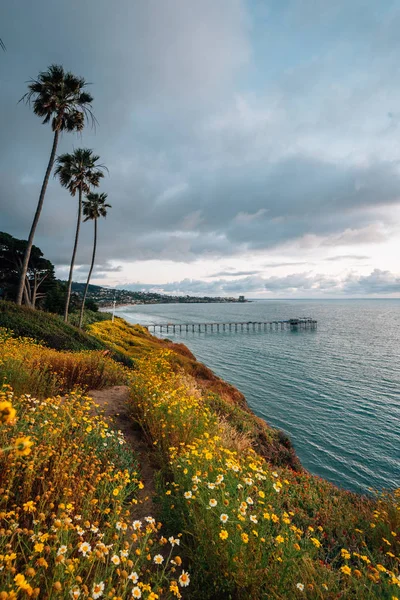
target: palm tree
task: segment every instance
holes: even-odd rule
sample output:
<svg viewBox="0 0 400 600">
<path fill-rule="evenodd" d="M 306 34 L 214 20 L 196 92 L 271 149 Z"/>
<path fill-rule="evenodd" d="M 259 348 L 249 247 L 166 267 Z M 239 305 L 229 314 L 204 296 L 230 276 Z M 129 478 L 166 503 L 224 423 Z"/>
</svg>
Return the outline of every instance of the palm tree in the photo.
<svg viewBox="0 0 400 600">
<path fill-rule="evenodd" d="M 94 220 L 94 241 L 91 265 L 88 275 L 86 286 L 84 292 L 79 321 L 79 328 L 81 328 L 83 320 L 85 303 L 91 276 L 95 260 L 97 240 L 97 220 L 98 218 L 107 216 L 107 208 L 111 208 L 111 205 L 106 203 L 107 197 L 108 197 L 106 193 L 89 193 L 83 203 L 83 208 L 84 222 L 90 220 Z"/>
<path fill-rule="evenodd" d="M 71 154 L 62 154 L 57 159 L 57 166 L 55 172 L 55 176 L 59 176 L 60 182 L 63 187 L 67 188 L 73 197 L 77 191 L 79 200 L 78 207 L 78 213 L 74 247 L 70 267 L 64 315 L 65 322 L 68 322 L 68 314 L 71 292 L 73 272 L 79 236 L 80 226 L 82 214 L 82 195 L 90 192 L 91 187 L 98 187 L 100 180 L 104 175 L 102 171 L 105 169 L 104 165 L 96 164 L 100 157 L 93 154 L 93 151 L 89 149 L 77 149 Z"/>
<path fill-rule="evenodd" d="M 91 111 L 92 96 L 83 89 L 88 85 L 83 78 L 77 77 L 69 72 L 65 72 L 63 67 L 59 65 L 52 65 L 45 71 L 40 73 L 37 80 L 30 80 L 28 87 L 29 91 L 19 100 L 33 106 L 33 110 L 36 115 L 43 119 L 42 123 L 46 124 L 50 122 L 54 135 L 52 148 L 29 236 L 21 272 L 16 302 L 21 304 L 30 255 L 37 226 L 40 216 L 49 179 L 54 163 L 60 132 L 83 131 L 86 119 L 90 119 L 93 125 L 95 120 Z"/>
</svg>

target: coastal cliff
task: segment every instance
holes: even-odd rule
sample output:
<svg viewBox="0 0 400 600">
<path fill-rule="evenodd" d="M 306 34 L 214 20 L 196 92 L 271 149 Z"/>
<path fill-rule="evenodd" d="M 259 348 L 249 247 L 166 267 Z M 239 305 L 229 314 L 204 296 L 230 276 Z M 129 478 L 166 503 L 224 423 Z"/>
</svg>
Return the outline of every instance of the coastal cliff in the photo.
<svg viewBox="0 0 400 600">
<path fill-rule="evenodd" d="M 34 598 L 120 598 L 217 600 L 322 599 L 398 599 L 400 552 L 400 491 L 380 492 L 367 498 L 342 490 L 302 469 L 289 441 L 251 412 L 243 395 L 198 361 L 185 346 L 151 336 L 146 330 L 119 319 L 94 322 L 84 332 L 64 323 L 56 316 L 0 303 L 0 525 L 1 599 L 12 600 L 22 594 Z"/>
<path fill-rule="evenodd" d="M 263 457 L 276 466 L 287 466 L 297 471 L 302 471 L 302 467 L 289 438 L 285 433 L 269 426 L 264 420 L 255 415 L 249 406 L 243 394 L 233 386 L 217 376 L 212 370 L 197 360 L 191 351 L 183 343 L 175 343 L 168 339 L 160 339 L 150 334 L 147 329 L 138 325 L 131 325 L 121 318 L 116 318 L 114 322 L 106 321 L 92 324 L 88 329 L 92 334 L 118 352 L 126 355 L 134 360 L 155 351 L 164 349 L 172 351 L 169 360 L 175 371 L 185 374 L 207 398 L 214 411 L 225 418 L 230 425 L 240 434 L 246 433 L 251 441 L 253 447 Z"/>
</svg>

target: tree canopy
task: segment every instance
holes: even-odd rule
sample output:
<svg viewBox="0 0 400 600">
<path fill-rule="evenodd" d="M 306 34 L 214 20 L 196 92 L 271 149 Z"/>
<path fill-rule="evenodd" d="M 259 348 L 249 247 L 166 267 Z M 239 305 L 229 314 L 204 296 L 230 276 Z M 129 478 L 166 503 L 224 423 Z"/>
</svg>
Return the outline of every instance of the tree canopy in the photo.
<svg viewBox="0 0 400 600">
<path fill-rule="evenodd" d="M 15 297 L 16 292 L 22 267 L 23 260 L 27 245 L 27 241 L 18 239 L 5 232 L 0 232 L 0 297 L 3 299 L 11 299 Z M 38 247 L 33 245 L 28 265 L 28 269 L 24 289 L 24 296 L 25 304 L 34 308 L 38 303 L 43 305 L 43 301 L 47 294 L 55 285 L 54 265 L 49 260 L 45 259 L 42 252 Z"/>
</svg>

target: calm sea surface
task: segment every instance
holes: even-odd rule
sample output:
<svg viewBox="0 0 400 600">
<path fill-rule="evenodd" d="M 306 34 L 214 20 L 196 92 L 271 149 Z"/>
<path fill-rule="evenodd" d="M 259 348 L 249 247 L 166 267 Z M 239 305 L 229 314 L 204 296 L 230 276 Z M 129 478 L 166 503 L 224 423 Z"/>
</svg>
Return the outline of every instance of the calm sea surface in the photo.
<svg viewBox="0 0 400 600">
<path fill-rule="evenodd" d="M 328 301 L 258 301 L 242 304 L 194 304 L 148 305 L 118 309 L 117 314 L 130 322 L 145 324 L 165 322 L 176 323 L 274 320 L 306 315 L 318 319 L 317 331 L 288 331 L 204 333 L 168 333 L 169 338 L 186 344 L 198 358 L 220 376 L 243 392 L 252 410 L 273 426 L 282 429 L 290 436 L 303 465 L 313 473 L 321 476 L 344 488 L 355 491 L 366 491 L 370 486 L 379 489 L 400 487 L 400 300 L 364 300 Z"/>
</svg>

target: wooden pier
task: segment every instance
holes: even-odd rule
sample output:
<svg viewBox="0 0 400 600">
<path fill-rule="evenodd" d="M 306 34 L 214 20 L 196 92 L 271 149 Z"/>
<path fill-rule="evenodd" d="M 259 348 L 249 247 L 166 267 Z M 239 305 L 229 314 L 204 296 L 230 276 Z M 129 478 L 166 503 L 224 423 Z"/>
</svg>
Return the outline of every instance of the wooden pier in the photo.
<svg viewBox="0 0 400 600">
<path fill-rule="evenodd" d="M 230 322 L 224 322 L 220 323 L 216 322 L 202 323 L 166 323 L 150 324 L 145 326 L 149 331 L 162 333 L 164 330 L 166 333 L 173 332 L 194 332 L 204 333 L 211 332 L 223 332 L 283 330 L 316 329 L 317 325 L 317 320 L 307 317 L 301 317 L 284 320 L 264 321 Z"/>
</svg>

